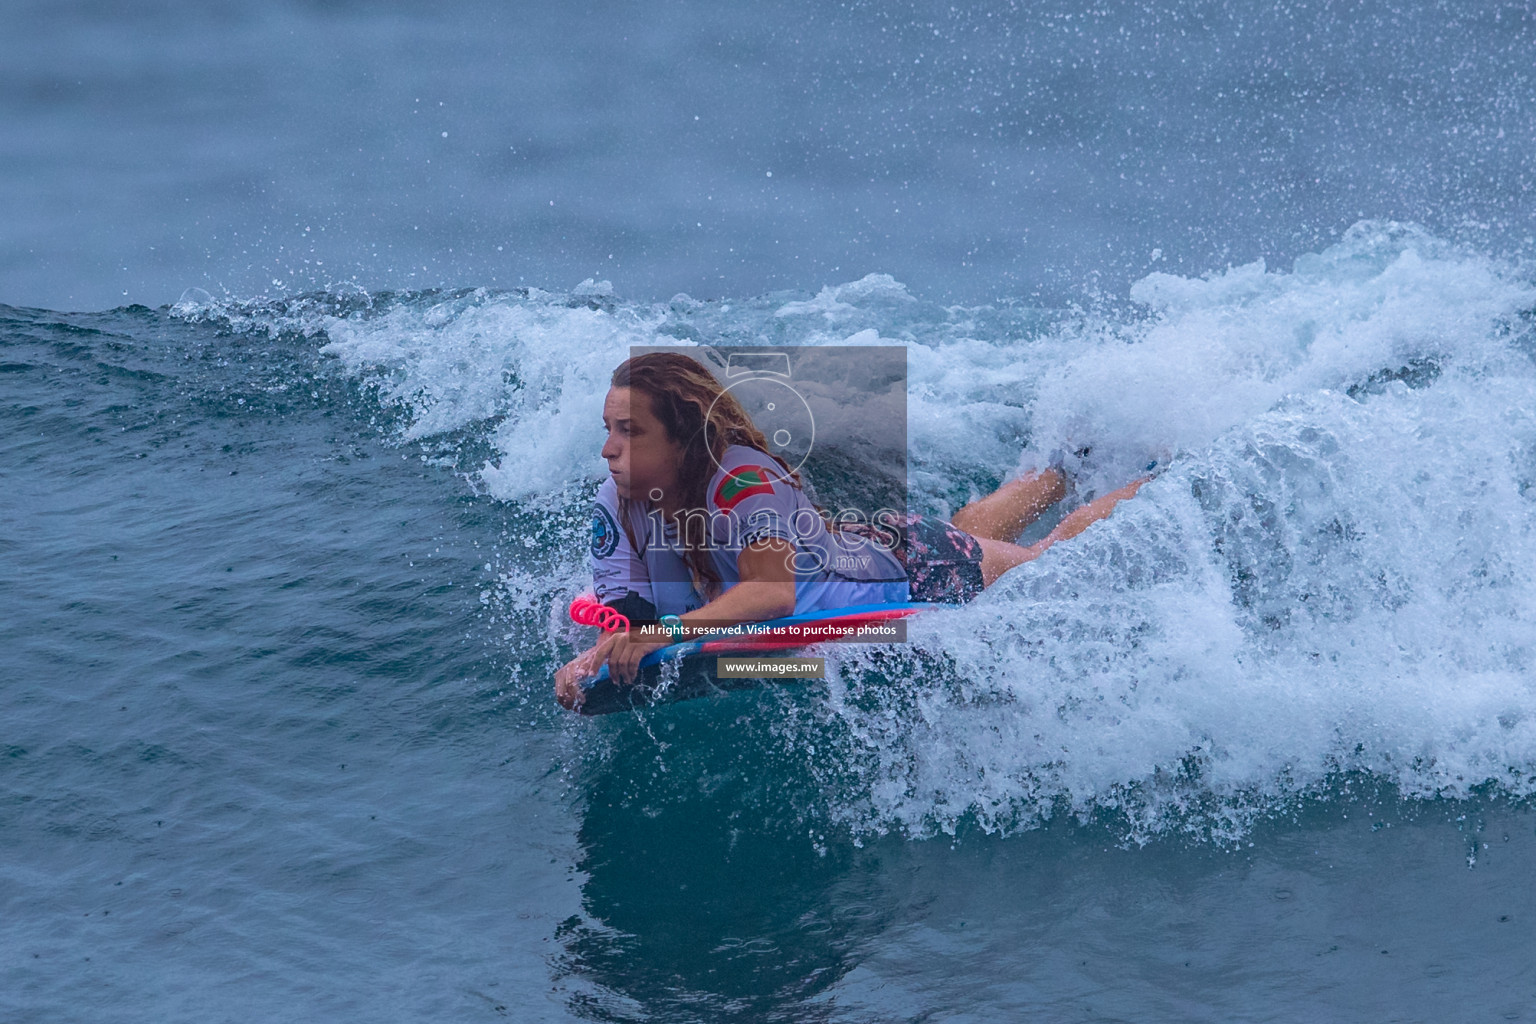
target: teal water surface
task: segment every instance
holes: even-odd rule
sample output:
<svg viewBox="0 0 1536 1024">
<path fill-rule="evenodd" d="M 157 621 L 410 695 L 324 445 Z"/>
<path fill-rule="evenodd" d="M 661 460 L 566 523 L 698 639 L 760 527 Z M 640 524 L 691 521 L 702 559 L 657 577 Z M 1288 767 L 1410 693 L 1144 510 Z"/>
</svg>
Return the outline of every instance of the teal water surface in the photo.
<svg viewBox="0 0 1536 1024">
<path fill-rule="evenodd" d="M 1326 617 L 1273 625 L 1238 574 L 1223 580 L 1245 655 L 1229 664 L 1219 646 L 1169 648 L 1193 599 L 1172 553 L 1102 562 L 1096 637 L 1081 633 L 1057 571 L 1096 579 L 1081 560 L 1043 567 L 999 600 L 1023 622 L 1048 611 L 1068 646 L 1046 651 L 1060 677 L 987 618 L 953 620 L 898 659 L 834 661 L 832 679 L 589 722 L 563 712 L 550 700 L 549 676 L 579 638 L 559 615 L 580 576 L 585 497 L 579 473 L 542 498 L 518 493 L 504 472 L 519 424 L 554 413 L 475 390 L 481 368 L 521 393 L 536 376 L 540 324 L 734 325 L 739 333 L 811 296 L 659 312 L 606 299 L 424 294 L 356 300 L 318 295 L 286 306 L 130 308 L 88 315 L 5 308 L 0 323 L 6 574 L 0 777 L 0 1007 L 8 1020 L 1069 1020 L 1524 1019 L 1534 1001 L 1536 817 L 1529 805 L 1530 649 L 1494 623 L 1529 624 L 1494 560 L 1453 587 L 1490 624 L 1427 637 L 1447 660 L 1461 641 L 1495 652 L 1513 675 L 1438 667 L 1438 692 L 1485 708 L 1420 719 L 1408 660 L 1391 664 L 1397 682 L 1323 667 L 1376 630 L 1375 613 L 1340 605 L 1374 554 L 1365 541 L 1309 540 L 1292 514 L 1278 534 L 1202 534 L 1299 587 L 1319 571 L 1335 588 Z M 1236 429 L 1165 473 L 1166 494 L 1081 551 L 1091 561 L 1180 504 L 1171 496 L 1243 479 L 1245 508 L 1302 485 L 1317 458 L 1346 499 L 1313 499 L 1365 531 L 1375 496 L 1345 457 L 1295 434 L 1286 476 L 1233 445 Z M 911 309 L 877 289 L 839 300 L 888 337 L 905 331 L 957 373 L 989 361 L 955 332 L 995 330 L 1010 359 L 1061 359 L 1051 340 L 1061 318 Z M 1440 375 L 1358 390 L 1352 417 L 1437 396 L 1458 410 L 1455 356 Z M 1290 402 L 1311 432 L 1367 429 L 1316 404 Z M 1420 430 L 1478 444 L 1478 421 L 1446 412 Z M 1285 710 L 1301 702 L 1333 716 L 1322 738 L 1294 730 Z M 1404 566 L 1381 562 L 1400 577 L 1395 615 L 1433 598 Z M 1124 627 L 1133 689 L 1123 690 L 1102 642 Z M 419 423 L 452 407 L 480 411 L 424 433 Z M 502 354 L 465 362 L 460 330 Z M 1166 759 L 1156 738 L 1171 720 L 1186 731 Z M 1444 255 L 1429 277 L 1473 271 Z M 939 452 L 959 480 L 981 472 Z M 1501 384 L 1532 372 L 1506 360 Z M 1022 405 L 1044 431 L 1048 408 Z"/>
</svg>

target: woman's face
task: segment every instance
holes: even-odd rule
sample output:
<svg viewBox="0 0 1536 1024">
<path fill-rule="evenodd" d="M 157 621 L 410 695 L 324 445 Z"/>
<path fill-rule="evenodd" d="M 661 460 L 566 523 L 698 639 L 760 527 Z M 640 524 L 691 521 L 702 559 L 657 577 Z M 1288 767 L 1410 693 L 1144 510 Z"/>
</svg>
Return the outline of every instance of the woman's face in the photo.
<svg viewBox="0 0 1536 1024">
<path fill-rule="evenodd" d="M 664 495 L 675 492 L 683 448 L 671 439 L 652 411 L 649 396 L 627 387 L 610 388 L 604 404 L 603 420 L 608 435 L 600 454 L 606 460 L 620 496 L 633 500 L 651 500 L 652 492 L 658 490 Z"/>
</svg>

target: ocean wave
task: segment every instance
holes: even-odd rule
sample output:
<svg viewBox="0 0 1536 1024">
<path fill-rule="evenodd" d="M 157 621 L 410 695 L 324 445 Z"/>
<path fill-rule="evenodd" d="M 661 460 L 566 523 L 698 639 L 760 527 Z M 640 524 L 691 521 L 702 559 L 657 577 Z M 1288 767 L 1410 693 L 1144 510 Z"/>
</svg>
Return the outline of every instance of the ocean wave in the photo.
<svg viewBox="0 0 1536 1024">
<path fill-rule="evenodd" d="M 1033 827 L 1057 815 L 1110 816 L 1128 839 L 1184 830 L 1228 842 L 1298 795 L 1323 792 L 1342 774 L 1365 773 L 1412 797 L 1464 797 L 1485 786 L 1519 797 L 1536 795 L 1536 300 L 1536 288 L 1522 270 L 1403 225 L 1364 221 L 1333 246 L 1279 271 L 1258 262 L 1190 278 L 1154 273 L 1130 287 L 1130 303 L 1096 311 L 933 305 L 882 274 L 807 294 L 712 302 L 626 303 L 597 281 L 566 292 L 472 290 L 385 297 L 307 297 L 263 308 L 201 302 L 177 308 L 182 316 L 221 319 L 238 329 L 299 332 L 403 415 L 402 444 L 475 438 L 468 476 L 489 495 L 518 508 L 556 510 L 573 523 L 603 471 L 598 413 L 610 370 L 636 346 L 664 344 L 896 344 L 908 348 L 911 503 L 941 514 L 1064 446 L 1093 445 L 1078 486 L 1085 493 L 1126 482 L 1153 451 L 1173 451 L 1172 467 L 1108 520 L 1011 574 L 973 605 L 927 615 L 913 625 L 907 649 L 832 651 L 828 687 L 783 723 L 786 750 L 809 750 L 802 768 L 834 795 L 837 817 L 856 830 L 951 833 L 969 821 L 994 832 Z M 552 608 L 582 583 L 574 562 L 556 576 L 509 572 L 508 600 Z M 567 529 L 539 537 L 540 543 L 579 543 Z"/>
</svg>

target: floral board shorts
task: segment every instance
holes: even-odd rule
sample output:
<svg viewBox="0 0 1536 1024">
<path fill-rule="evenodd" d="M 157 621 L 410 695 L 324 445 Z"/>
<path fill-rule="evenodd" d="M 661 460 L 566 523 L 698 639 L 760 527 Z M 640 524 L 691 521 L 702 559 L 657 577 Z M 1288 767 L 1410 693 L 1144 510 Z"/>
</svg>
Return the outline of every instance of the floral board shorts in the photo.
<svg viewBox="0 0 1536 1024">
<path fill-rule="evenodd" d="M 941 519 L 909 513 L 896 523 L 899 540 L 892 552 L 904 567 L 909 581 L 911 602 L 964 603 L 978 596 L 985 586 L 981 568 L 982 546 L 976 538 Z"/>
</svg>

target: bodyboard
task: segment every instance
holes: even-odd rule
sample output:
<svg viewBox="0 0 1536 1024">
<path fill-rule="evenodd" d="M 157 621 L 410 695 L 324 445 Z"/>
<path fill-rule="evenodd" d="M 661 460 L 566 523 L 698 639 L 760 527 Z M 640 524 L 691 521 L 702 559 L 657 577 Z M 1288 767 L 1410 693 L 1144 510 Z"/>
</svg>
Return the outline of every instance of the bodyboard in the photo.
<svg viewBox="0 0 1536 1024">
<path fill-rule="evenodd" d="M 789 655 L 829 642 L 841 642 L 879 624 L 908 617 L 937 605 L 929 603 L 912 602 L 864 605 L 807 613 L 736 627 L 661 648 L 644 656 L 636 682 L 625 686 L 610 678 L 607 665 L 583 685 L 583 702 L 576 710 L 591 716 L 679 702 L 726 691 L 803 681 L 795 678 L 767 678 L 739 677 L 717 678 L 717 659 L 724 657 L 777 654 Z"/>
</svg>

